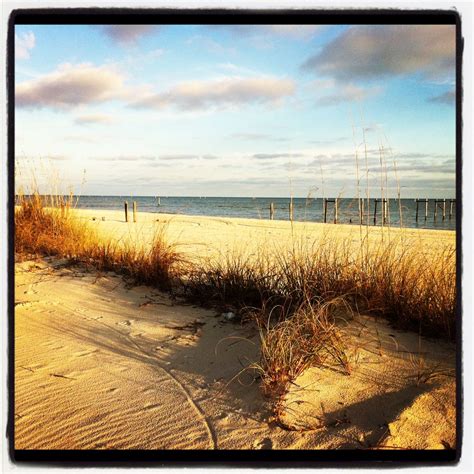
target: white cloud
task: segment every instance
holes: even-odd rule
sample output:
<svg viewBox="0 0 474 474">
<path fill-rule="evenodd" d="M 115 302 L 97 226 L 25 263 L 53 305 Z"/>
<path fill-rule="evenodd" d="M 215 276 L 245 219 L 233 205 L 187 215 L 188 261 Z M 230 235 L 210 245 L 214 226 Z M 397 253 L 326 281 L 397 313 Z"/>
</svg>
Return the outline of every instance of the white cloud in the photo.
<svg viewBox="0 0 474 474">
<path fill-rule="evenodd" d="M 136 43 L 140 38 L 146 35 L 151 33 L 159 27 L 152 25 L 105 25 L 101 28 L 107 36 L 118 43 L 124 45 L 128 45 Z"/>
<path fill-rule="evenodd" d="M 305 38 L 313 36 L 321 30 L 325 25 L 293 25 L 279 24 L 277 25 L 219 25 L 218 28 L 223 28 L 233 33 L 244 36 L 252 36 L 264 34 L 265 35 L 275 35 L 296 38 Z"/>
<path fill-rule="evenodd" d="M 228 106 L 244 104 L 267 103 L 274 103 L 286 96 L 293 95 L 295 88 L 293 81 L 271 77 L 246 78 L 234 77 L 228 77 L 223 79 L 182 82 L 165 92 L 147 95 L 131 104 L 133 107 L 159 109 L 169 106 L 175 106 L 184 110 L 193 110 L 216 106 Z"/>
<path fill-rule="evenodd" d="M 455 90 L 451 90 L 436 96 L 429 98 L 429 102 L 437 103 L 449 105 L 454 105 L 455 101 Z"/>
<path fill-rule="evenodd" d="M 455 57 L 455 27 L 451 25 L 375 25 L 371 26 L 352 26 L 328 44 L 317 54 L 309 58 L 303 65 L 304 69 L 313 70 L 340 79 L 357 79 L 377 77 L 388 75 L 399 75 L 419 72 L 430 78 L 437 78 L 452 75 L 454 71 Z"/>
<path fill-rule="evenodd" d="M 364 88 L 350 83 L 345 85 L 342 84 L 336 85 L 337 92 L 321 97 L 317 101 L 318 104 L 324 106 L 330 106 L 348 102 L 361 101 L 377 94 L 381 91 L 381 87 L 370 87 Z"/>
<path fill-rule="evenodd" d="M 75 120 L 74 120 L 76 124 L 84 125 L 102 123 L 111 123 L 115 120 L 112 116 L 105 114 L 90 114 L 86 115 L 81 115 L 75 118 Z"/>
<path fill-rule="evenodd" d="M 66 64 L 61 66 L 56 70 L 39 78 L 21 83 L 16 86 L 15 94 L 17 107 L 48 107 L 60 109 L 69 108 L 83 104 L 96 103 L 123 97 L 126 93 L 121 75 L 111 68 L 106 66 L 98 67 L 88 64 L 80 64 L 76 65 Z"/>
<path fill-rule="evenodd" d="M 30 31 L 23 33 L 20 35 L 15 34 L 15 57 L 18 59 L 28 59 L 30 56 L 30 51 L 35 47 L 36 41 L 35 34 Z"/>
</svg>

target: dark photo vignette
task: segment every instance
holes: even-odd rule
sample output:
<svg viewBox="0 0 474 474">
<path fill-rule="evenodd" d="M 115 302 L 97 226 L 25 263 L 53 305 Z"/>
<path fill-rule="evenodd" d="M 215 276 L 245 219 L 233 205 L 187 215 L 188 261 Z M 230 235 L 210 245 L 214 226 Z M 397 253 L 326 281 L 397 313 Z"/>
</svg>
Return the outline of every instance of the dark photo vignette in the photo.
<svg viewBox="0 0 474 474">
<path fill-rule="evenodd" d="M 286 467 L 359 466 L 374 467 L 374 463 L 383 462 L 390 466 L 442 465 L 458 463 L 461 455 L 462 425 L 462 342 L 461 327 L 462 301 L 461 286 L 462 236 L 461 232 L 462 220 L 462 131 L 461 127 L 462 109 L 462 40 L 460 15 L 454 11 L 430 10 L 298 10 L 192 10 L 119 8 L 115 9 L 100 8 L 46 9 L 18 9 L 12 12 L 9 22 L 7 51 L 8 55 L 8 212 L 9 235 L 8 286 L 9 400 L 8 435 L 10 457 L 13 462 L 20 464 L 82 466 L 170 466 Z M 14 280 L 15 146 L 15 99 L 14 95 L 15 41 L 15 25 L 33 25 L 122 24 L 250 24 L 419 24 L 456 25 L 456 261 L 457 309 L 456 332 L 456 387 L 456 449 L 438 450 L 300 450 L 296 452 L 288 450 L 39 450 L 19 450 L 14 448 L 14 356 L 15 344 L 14 311 L 15 305 Z"/>
</svg>

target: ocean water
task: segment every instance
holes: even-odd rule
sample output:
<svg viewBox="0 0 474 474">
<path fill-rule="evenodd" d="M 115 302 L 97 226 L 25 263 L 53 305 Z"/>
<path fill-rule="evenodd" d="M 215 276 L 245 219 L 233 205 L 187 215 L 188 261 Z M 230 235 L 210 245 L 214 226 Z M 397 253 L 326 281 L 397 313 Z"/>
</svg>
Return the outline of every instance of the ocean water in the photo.
<svg viewBox="0 0 474 474">
<path fill-rule="evenodd" d="M 128 201 L 130 210 L 133 201 L 137 202 L 138 211 L 158 213 L 262 219 L 269 219 L 269 211 L 270 203 L 274 203 L 274 219 L 283 220 L 289 220 L 289 198 L 245 198 L 223 197 L 157 197 L 129 196 L 81 196 L 77 204 L 77 208 L 122 210 L 124 201 Z M 434 199 L 430 199 L 428 203 L 428 214 L 425 221 L 425 202 L 419 202 L 419 217 L 416 223 L 416 204 L 414 199 L 401 199 L 402 227 L 452 230 L 456 230 L 456 203 L 453 203 L 453 212 L 450 218 L 450 200 L 446 199 L 446 217 L 442 219 L 442 204 L 439 204 L 437 218 L 434 217 L 435 205 Z M 323 199 L 319 198 L 310 199 L 300 198 L 293 198 L 293 217 L 295 221 L 323 222 Z M 338 223 L 352 224 L 359 225 L 359 215 L 357 199 L 344 198 L 339 200 L 338 213 Z M 387 222 L 392 226 L 400 226 L 400 213 L 398 200 L 391 198 L 388 202 Z M 369 224 L 374 226 L 374 211 L 375 203 L 372 198 L 369 203 Z M 334 216 L 334 203 L 328 203 L 327 222 L 333 222 Z M 376 225 L 381 225 L 382 215 L 382 205 L 380 200 L 377 204 Z M 364 223 L 367 223 L 367 213 L 364 217 Z M 365 201 L 365 211 L 368 205 Z"/>
</svg>

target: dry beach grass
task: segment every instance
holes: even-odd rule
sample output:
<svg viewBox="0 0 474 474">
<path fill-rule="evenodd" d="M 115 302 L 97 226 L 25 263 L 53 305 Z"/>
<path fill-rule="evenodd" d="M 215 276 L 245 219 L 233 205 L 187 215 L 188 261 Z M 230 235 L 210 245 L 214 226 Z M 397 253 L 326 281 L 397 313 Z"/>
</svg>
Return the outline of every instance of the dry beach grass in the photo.
<svg viewBox="0 0 474 474">
<path fill-rule="evenodd" d="M 379 229 L 361 232 L 357 226 L 333 226 L 336 232 L 329 233 L 320 225 L 303 225 L 262 221 L 260 228 L 254 222 L 234 220 L 229 224 L 208 218 L 183 218 L 181 227 L 172 216 L 140 215 L 140 223 L 124 224 L 118 213 L 103 211 L 81 211 L 74 208 L 74 199 L 46 202 L 38 195 L 21 197 L 15 213 L 15 249 L 20 260 L 43 256 L 54 256 L 93 270 L 100 276 L 110 271 L 123 275 L 134 285 L 145 285 L 169 292 L 171 296 L 223 311 L 232 310 L 241 320 L 247 320 L 260 355 L 246 360 L 230 379 L 241 373 L 259 379 L 263 392 L 273 400 L 273 415 L 280 426 L 299 426 L 302 422 L 289 419 L 288 401 L 300 379 L 313 370 L 347 384 L 359 387 L 354 374 L 360 374 L 360 353 L 368 349 L 365 338 L 358 342 L 353 330 L 360 314 L 386 318 L 398 329 L 414 329 L 418 335 L 442 338 L 449 345 L 455 334 L 456 303 L 454 233 L 406 232 L 394 230 L 381 234 Z M 452 363 L 442 367 L 417 356 L 416 361 L 404 358 L 402 364 L 406 388 L 423 385 L 429 394 L 428 384 L 452 376 Z M 213 241 L 202 242 L 203 222 L 224 245 L 213 247 Z M 223 224 L 234 238 L 217 235 Z M 417 365 L 419 376 L 407 375 L 409 367 Z M 421 392 L 407 388 L 415 400 Z M 389 359 L 400 359 L 399 351 Z"/>
</svg>

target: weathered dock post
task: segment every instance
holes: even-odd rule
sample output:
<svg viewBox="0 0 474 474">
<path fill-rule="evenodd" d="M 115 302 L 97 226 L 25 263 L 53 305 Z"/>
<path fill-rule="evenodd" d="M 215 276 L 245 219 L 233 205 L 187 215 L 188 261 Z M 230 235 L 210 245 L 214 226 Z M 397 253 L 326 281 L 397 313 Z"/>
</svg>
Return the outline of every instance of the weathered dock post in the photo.
<svg viewBox="0 0 474 474">
<path fill-rule="evenodd" d="M 293 221 L 293 198 L 290 198 L 289 209 L 289 220 L 292 221 Z"/>
<path fill-rule="evenodd" d="M 419 210 L 419 199 L 417 199 L 419 198 L 415 199 L 416 206 L 415 221 L 418 222 Z"/>
<path fill-rule="evenodd" d="M 434 220 L 436 220 L 438 211 L 438 201 L 436 198 L 434 201 Z"/>
<path fill-rule="evenodd" d="M 136 201 L 133 201 L 133 222 L 136 223 L 137 221 L 137 206 Z"/>
<path fill-rule="evenodd" d="M 384 225 L 387 221 L 388 217 L 388 203 L 387 199 L 383 199 L 382 204 L 382 222 Z"/>
<path fill-rule="evenodd" d="M 339 199 L 337 198 L 335 198 L 334 203 L 334 224 L 337 224 L 338 220 L 338 207 Z"/>
<path fill-rule="evenodd" d="M 377 208 L 377 204 L 379 200 L 378 199 L 374 199 L 374 213 L 373 222 L 375 226 L 376 224 Z"/>
<path fill-rule="evenodd" d="M 428 211 L 429 201 L 426 197 L 425 199 L 425 213 L 424 220 L 426 221 L 428 217 Z"/>
<path fill-rule="evenodd" d="M 324 217 L 323 222 L 326 223 L 327 221 L 327 198 L 323 198 L 324 215 Z"/>
<path fill-rule="evenodd" d="M 360 198 L 358 199 L 359 203 L 359 220 L 361 226 L 363 223 L 364 205 L 364 200 Z"/>
<path fill-rule="evenodd" d="M 274 204 L 272 201 L 270 204 L 269 210 L 270 208 L 270 219 L 273 220 L 274 218 Z"/>
<path fill-rule="evenodd" d="M 125 217 L 125 222 L 128 222 L 128 202 L 126 201 L 124 201 L 124 205 Z"/>
<path fill-rule="evenodd" d="M 446 216 L 446 199 L 443 199 L 442 204 L 442 220 L 445 220 Z"/>
<path fill-rule="evenodd" d="M 451 219 L 453 214 L 453 205 L 455 202 L 455 200 L 451 199 L 450 202 L 449 219 Z"/>
</svg>

